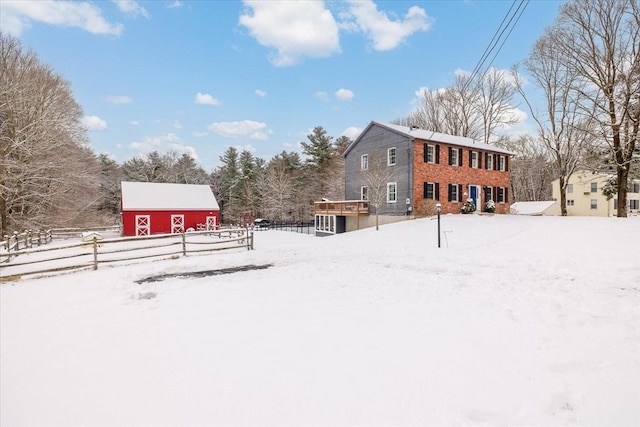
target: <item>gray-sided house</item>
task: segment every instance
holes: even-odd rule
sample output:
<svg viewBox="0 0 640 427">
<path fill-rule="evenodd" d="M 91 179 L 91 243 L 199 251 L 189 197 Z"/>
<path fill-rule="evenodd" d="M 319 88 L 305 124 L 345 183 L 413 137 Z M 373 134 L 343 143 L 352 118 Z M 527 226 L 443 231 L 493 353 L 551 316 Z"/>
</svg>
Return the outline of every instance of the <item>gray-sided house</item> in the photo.
<svg viewBox="0 0 640 427">
<path fill-rule="evenodd" d="M 384 195 L 378 214 L 386 216 L 404 216 L 416 214 L 423 214 L 437 203 L 441 203 L 442 213 L 460 213 L 465 202 L 471 200 L 478 212 L 489 209 L 498 213 L 509 213 L 509 188 L 510 180 L 509 163 L 512 152 L 468 138 L 449 135 L 422 129 L 380 122 L 372 121 L 345 151 L 345 201 L 369 201 L 366 211 L 373 210 L 373 193 Z M 358 215 L 341 217 L 340 213 L 329 209 L 325 214 L 319 207 L 319 201 L 316 205 L 316 224 L 344 224 L 343 229 L 347 231 L 359 228 L 358 223 L 364 220 Z M 336 233 L 336 228 L 325 231 Z"/>
</svg>

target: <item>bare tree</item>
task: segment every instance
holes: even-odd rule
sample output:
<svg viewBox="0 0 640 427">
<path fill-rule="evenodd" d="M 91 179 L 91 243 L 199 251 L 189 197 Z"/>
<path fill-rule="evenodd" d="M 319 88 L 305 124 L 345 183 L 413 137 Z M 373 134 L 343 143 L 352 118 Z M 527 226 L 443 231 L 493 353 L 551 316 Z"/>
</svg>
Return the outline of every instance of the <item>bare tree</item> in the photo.
<svg viewBox="0 0 640 427">
<path fill-rule="evenodd" d="M 539 140 L 545 148 L 553 163 L 555 178 L 559 179 L 560 200 L 561 214 L 567 216 L 566 190 L 571 176 L 581 164 L 586 147 L 592 142 L 590 117 L 582 114 L 585 103 L 584 84 L 578 86 L 579 75 L 576 69 L 566 67 L 566 58 L 562 58 L 562 52 L 557 52 L 552 38 L 548 33 L 537 41 L 525 63 L 526 69 L 544 95 L 544 108 L 541 112 L 533 106 L 524 91 L 523 79 L 518 76 L 516 80 L 518 90 L 524 99 L 537 126 Z"/>
<path fill-rule="evenodd" d="M 640 121 L 640 6 L 636 0 L 573 0 L 563 5 L 557 20 L 544 36 L 550 40 L 562 61 L 564 68 L 578 75 L 572 87 L 581 93 L 580 105 L 585 116 L 597 123 L 595 136 L 607 142 L 616 168 L 618 206 L 617 217 L 627 217 L 627 185 L 638 136 Z"/>
<path fill-rule="evenodd" d="M 510 73 L 503 70 L 499 70 L 495 68 L 490 68 L 480 79 L 477 90 L 480 94 L 476 105 L 475 112 L 482 118 L 482 128 L 483 132 L 481 141 L 489 144 L 496 135 L 496 131 L 502 126 L 515 124 L 518 120 L 513 113 L 513 108 L 510 102 L 516 92 L 516 88 L 514 76 Z"/>
<path fill-rule="evenodd" d="M 100 171 L 96 158 L 88 147 L 85 128 L 81 124 L 82 110 L 73 97 L 69 84 L 40 61 L 34 53 L 23 50 L 18 39 L 0 33 L 0 231 L 5 234 L 12 230 L 59 225 L 75 225 L 95 219 L 95 213 L 100 203 Z"/>
<path fill-rule="evenodd" d="M 374 156 L 374 160 L 370 161 L 368 169 L 363 172 L 364 176 L 363 181 L 367 189 L 367 199 L 370 205 L 375 211 L 376 230 L 379 230 L 379 215 L 380 209 L 387 199 L 387 184 L 391 181 L 395 174 L 395 169 L 387 166 L 383 155 Z"/>
<path fill-rule="evenodd" d="M 511 180 L 511 192 L 514 202 L 521 201 L 542 201 L 551 199 L 551 184 L 555 177 L 553 163 L 544 144 L 528 135 L 523 135 L 514 140 L 508 139 L 501 139 L 497 144 L 515 154 L 510 162 Z"/>
<path fill-rule="evenodd" d="M 292 171 L 287 168 L 286 159 L 275 157 L 269 164 L 265 173 L 262 177 L 259 183 L 259 188 L 262 194 L 262 212 L 269 218 L 277 220 L 281 220 L 290 219 L 295 203 L 295 185 Z"/>
<path fill-rule="evenodd" d="M 516 91 L 513 79 L 509 72 L 498 70 L 493 68 L 475 78 L 466 74 L 457 74 L 453 84 L 449 87 L 433 91 L 423 90 L 419 96 L 420 105 L 406 117 L 395 122 L 408 126 L 415 126 L 437 132 L 467 137 L 487 143 L 495 139 L 501 126 L 513 124 L 518 120 L 512 113 L 511 101 Z"/>
</svg>

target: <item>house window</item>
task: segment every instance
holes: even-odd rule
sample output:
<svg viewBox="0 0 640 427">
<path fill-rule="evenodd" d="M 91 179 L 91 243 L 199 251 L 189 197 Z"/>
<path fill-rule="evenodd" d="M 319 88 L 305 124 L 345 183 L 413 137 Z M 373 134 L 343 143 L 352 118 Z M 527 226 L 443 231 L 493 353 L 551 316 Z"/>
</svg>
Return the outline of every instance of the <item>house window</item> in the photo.
<svg viewBox="0 0 640 427">
<path fill-rule="evenodd" d="M 366 186 L 362 186 L 361 189 L 361 200 L 368 200 L 368 187 Z"/>
<path fill-rule="evenodd" d="M 429 163 L 435 163 L 435 147 L 432 145 L 425 144 L 424 148 L 425 150 L 424 158 L 424 162 Z"/>
<path fill-rule="evenodd" d="M 448 193 L 449 197 L 448 198 L 450 202 L 460 202 L 461 192 L 461 185 L 457 184 L 449 184 L 448 187 Z"/>
<path fill-rule="evenodd" d="M 567 202 L 567 206 L 574 206 L 574 200 L 572 199 L 568 199 Z"/>
<path fill-rule="evenodd" d="M 598 191 L 597 188 L 597 182 L 594 182 L 590 183 L 590 192 L 592 193 L 596 193 Z"/>
<path fill-rule="evenodd" d="M 336 230 L 335 226 L 336 222 L 336 216 L 328 215 L 315 215 L 315 226 L 316 230 L 322 232 L 335 234 Z"/>
<path fill-rule="evenodd" d="M 489 170 L 493 170 L 493 154 L 486 154 L 486 169 Z"/>
<path fill-rule="evenodd" d="M 396 148 L 394 147 L 390 148 L 389 148 L 387 153 L 388 161 L 388 166 L 392 166 L 396 164 Z"/>
<path fill-rule="evenodd" d="M 361 157 L 361 169 L 363 170 L 367 170 L 368 168 L 368 154 L 363 154 Z"/>
<path fill-rule="evenodd" d="M 478 152 L 472 151 L 470 151 L 470 167 L 473 168 L 478 168 Z"/>
<path fill-rule="evenodd" d="M 630 209 L 633 210 L 638 210 L 640 207 L 640 200 L 629 200 Z"/>
<path fill-rule="evenodd" d="M 462 165 L 462 156 L 461 149 L 453 148 L 449 148 L 449 165 L 460 166 Z"/>
<path fill-rule="evenodd" d="M 504 171 L 506 170 L 505 165 L 505 156 L 499 155 L 501 156 L 497 156 L 497 163 L 498 161 L 497 169 L 500 171 Z"/>
<path fill-rule="evenodd" d="M 496 196 L 497 200 L 495 200 L 499 203 L 506 203 L 507 201 L 507 189 L 503 187 L 500 187 L 496 188 Z"/>
<path fill-rule="evenodd" d="M 566 189 L 566 193 L 573 193 L 573 184 L 567 184 Z"/>
<path fill-rule="evenodd" d="M 632 183 L 630 192 L 635 193 L 640 193 L 640 183 Z"/>
<path fill-rule="evenodd" d="M 590 208 L 593 210 L 597 209 L 597 199 L 591 199 L 590 204 Z"/>
<path fill-rule="evenodd" d="M 395 203 L 397 200 L 397 183 L 395 182 L 389 182 L 391 183 L 387 183 L 387 203 Z"/>
<path fill-rule="evenodd" d="M 484 199 L 485 203 L 489 201 L 489 200 L 493 200 L 493 191 L 492 187 L 488 186 L 484 187 Z"/>
<path fill-rule="evenodd" d="M 440 184 L 436 183 L 425 182 L 424 184 L 423 182 L 423 198 L 426 199 L 435 200 L 439 200 L 439 185 Z"/>
<path fill-rule="evenodd" d="M 424 159 L 423 159 L 425 163 L 440 164 L 440 158 L 439 154 L 440 150 L 440 146 L 436 145 L 424 144 Z"/>
</svg>

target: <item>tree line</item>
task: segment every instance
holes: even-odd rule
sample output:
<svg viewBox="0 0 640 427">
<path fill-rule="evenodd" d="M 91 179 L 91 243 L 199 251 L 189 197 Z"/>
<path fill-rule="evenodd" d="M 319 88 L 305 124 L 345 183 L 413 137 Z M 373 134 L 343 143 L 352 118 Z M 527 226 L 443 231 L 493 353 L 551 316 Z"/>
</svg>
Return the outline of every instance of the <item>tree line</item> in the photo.
<svg viewBox="0 0 640 427">
<path fill-rule="evenodd" d="M 562 213 L 566 215 L 566 186 L 573 172 L 583 168 L 612 174 L 606 193 L 618 199 L 618 216 L 626 216 L 628 181 L 639 176 L 640 76 L 640 7 L 636 0 L 572 0 L 562 5 L 554 23 L 538 38 L 526 60 L 509 71 L 493 69 L 473 75 L 459 74 L 451 86 L 435 91 L 422 91 L 418 108 L 394 122 L 470 138 L 502 147 L 516 153 L 510 164 L 512 201 L 551 200 L 551 181 L 560 179 Z M 121 180 L 202 184 L 211 185 L 220 204 L 224 222 L 239 223 L 245 218 L 262 216 L 277 220 L 307 220 L 313 216 L 313 202 L 321 198 L 338 199 L 344 198 L 344 165 L 342 154 L 352 141 L 344 136 L 334 139 L 319 125 L 300 144 L 303 153 L 283 151 L 268 161 L 230 146 L 220 158 L 220 165 L 209 174 L 187 154 L 154 152 L 119 164 L 104 154 L 97 155 L 91 150 L 85 128 L 81 125 L 82 109 L 74 98 L 69 84 L 13 37 L 0 33 L 0 234 L 51 226 L 84 226 L 118 221 Z M 506 131 L 517 122 L 513 107 L 519 94 L 537 128 L 534 134 L 512 137 Z M 542 95 L 542 104 L 529 99 L 523 88 L 532 83 Z"/>
</svg>

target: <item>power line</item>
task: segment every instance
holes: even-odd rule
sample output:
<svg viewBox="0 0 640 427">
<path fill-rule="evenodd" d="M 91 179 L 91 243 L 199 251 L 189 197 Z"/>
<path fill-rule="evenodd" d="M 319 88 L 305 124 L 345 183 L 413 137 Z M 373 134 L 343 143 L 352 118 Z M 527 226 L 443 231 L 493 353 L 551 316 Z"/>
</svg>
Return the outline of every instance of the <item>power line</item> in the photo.
<svg viewBox="0 0 640 427">
<path fill-rule="evenodd" d="M 507 12 L 488 45 L 472 72 L 469 81 L 470 83 L 483 68 L 485 63 L 498 44 L 500 43 L 499 47 L 482 73 L 483 75 L 491 65 L 501 50 L 511 33 L 513 29 L 519 20 L 527 6 L 530 0 L 514 0 L 511 6 Z M 517 7 L 514 9 L 517 3 Z"/>
</svg>

